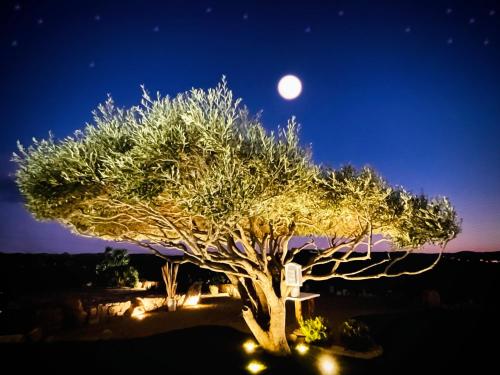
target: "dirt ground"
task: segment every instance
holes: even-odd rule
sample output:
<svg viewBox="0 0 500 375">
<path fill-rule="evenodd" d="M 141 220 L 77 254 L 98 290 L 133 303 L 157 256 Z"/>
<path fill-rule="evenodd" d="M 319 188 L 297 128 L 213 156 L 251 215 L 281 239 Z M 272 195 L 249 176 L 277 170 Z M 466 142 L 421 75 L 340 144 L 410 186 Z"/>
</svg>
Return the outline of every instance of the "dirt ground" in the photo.
<svg viewBox="0 0 500 375">
<path fill-rule="evenodd" d="M 50 341 L 69 341 L 111 339 L 125 339 L 143 337 L 185 328 L 210 325 L 231 327 L 245 333 L 250 333 L 241 315 L 241 301 L 224 296 L 216 297 L 207 295 L 203 296 L 199 305 L 180 309 L 174 312 L 168 312 L 165 308 L 153 312 L 147 313 L 142 320 L 129 317 L 120 317 L 110 318 L 108 322 L 92 325 L 88 325 L 63 331 L 49 338 Z M 318 298 L 314 304 L 313 316 L 320 315 L 326 318 L 335 335 L 341 323 L 347 319 L 359 315 L 395 312 L 405 310 L 401 306 L 395 307 L 385 299 L 378 298 L 346 297 L 341 296 L 325 295 Z M 287 301 L 287 330 L 289 334 L 298 326 L 295 317 L 294 301 Z M 303 302 L 302 306 L 304 317 L 310 316 L 308 302 Z"/>
</svg>

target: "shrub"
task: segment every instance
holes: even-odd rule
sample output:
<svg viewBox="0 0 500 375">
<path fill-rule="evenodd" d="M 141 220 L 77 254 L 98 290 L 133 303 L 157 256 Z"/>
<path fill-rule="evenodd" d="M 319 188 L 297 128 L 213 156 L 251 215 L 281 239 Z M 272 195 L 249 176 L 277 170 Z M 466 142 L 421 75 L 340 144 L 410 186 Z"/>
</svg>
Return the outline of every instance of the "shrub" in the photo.
<svg viewBox="0 0 500 375">
<path fill-rule="evenodd" d="M 219 272 L 215 273 L 207 280 L 207 283 L 210 285 L 217 285 L 226 284 L 230 283 L 230 282 L 226 275 L 222 273 L 217 273 Z"/>
<path fill-rule="evenodd" d="M 364 323 L 355 319 L 349 319 L 343 323 L 341 327 L 340 336 L 342 343 L 349 349 L 363 351 L 365 351 L 371 348 L 375 345 L 374 341 L 370 333 L 369 327 Z"/>
<path fill-rule="evenodd" d="M 299 322 L 302 333 L 305 335 L 305 341 L 308 343 L 318 343 L 326 341 L 328 337 L 328 332 L 329 330 L 327 324 L 326 319 L 318 315 L 317 317 L 304 320 L 303 319 Z"/>
<path fill-rule="evenodd" d="M 133 287 L 139 282 L 139 273 L 134 267 L 130 265 L 130 258 L 125 249 L 114 249 L 110 247 L 106 247 L 104 254 L 104 259 L 96 266 L 97 284 L 102 286 L 111 287 Z"/>
</svg>

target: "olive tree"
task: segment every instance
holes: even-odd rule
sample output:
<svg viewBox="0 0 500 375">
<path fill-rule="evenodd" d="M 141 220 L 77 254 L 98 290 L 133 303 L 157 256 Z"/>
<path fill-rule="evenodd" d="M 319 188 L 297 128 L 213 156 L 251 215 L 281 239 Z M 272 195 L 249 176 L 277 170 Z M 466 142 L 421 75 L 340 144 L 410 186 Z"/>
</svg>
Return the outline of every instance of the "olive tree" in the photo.
<svg viewBox="0 0 500 375">
<path fill-rule="evenodd" d="M 429 199 L 389 185 L 373 169 L 346 167 L 336 170 L 316 165 L 312 160 L 310 150 L 299 143 L 297 123 L 292 118 L 284 128 L 271 133 L 236 100 L 223 79 L 217 87 L 207 90 L 194 89 L 174 97 L 150 96 L 144 89 L 141 104 L 127 109 L 117 108 L 110 98 L 95 111 L 93 122 L 68 138 L 36 140 L 27 148 L 20 146 L 13 159 L 18 163 L 17 183 L 25 199 L 27 209 L 39 220 L 55 220 L 80 235 L 139 244 L 162 258 L 167 248 L 183 252 L 182 262 L 191 262 L 201 267 L 226 274 L 239 287 L 243 302 L 242 315 L 249 328 L 263 348 L 276 353 L 290 353 L 285 331 L 285 300 L 290 291 L 285 282 L 284 267 L 291 262 L 303 262 L 303 280 L 347 279 L 354 280 L 416 274 L 432 268 L 438 260 L 420 269 L 403 269 L 399 266 L 407 255 L 426 244 L 439 245 L 441 249 L 459 233 L 459 222 L 454 209 L 446 198 Z M 387 241 L 387 258 L 372 258 L 373 247 Z M 328 238 L 328 246 L 318 247 L 316 243 L 318 237 Z"/>
</svg>

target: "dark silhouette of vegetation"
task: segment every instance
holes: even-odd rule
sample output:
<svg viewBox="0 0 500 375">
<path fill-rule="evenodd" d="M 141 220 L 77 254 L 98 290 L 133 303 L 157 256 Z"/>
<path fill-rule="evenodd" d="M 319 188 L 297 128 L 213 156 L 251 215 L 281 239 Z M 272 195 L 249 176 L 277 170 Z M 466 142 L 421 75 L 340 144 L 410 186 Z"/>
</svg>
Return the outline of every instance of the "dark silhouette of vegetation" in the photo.
<svg viewBox="0 0 500 375">
<path fill-rule="evenodd" d="M 363 322 L 355 319 L 349 319 L 343 323 L 341 329 L 341 340 L 344 345 L 348 348 L 352 350 L 366 351 L 373 347 L 375 344 L 373 339 L 371 335 L 369 327 Z"/>
<path fill-rule="evenodd" d="M 134 267 L 130 265 L 130 258 L 126 249 L 114 249 L 110 247 L 106 247 L 104 254 L 104 259 L 96 266 L 97 284 L 101 286 L 112 287 L 134 287 L 139 280 L 139 273 Z"/>
</svg>

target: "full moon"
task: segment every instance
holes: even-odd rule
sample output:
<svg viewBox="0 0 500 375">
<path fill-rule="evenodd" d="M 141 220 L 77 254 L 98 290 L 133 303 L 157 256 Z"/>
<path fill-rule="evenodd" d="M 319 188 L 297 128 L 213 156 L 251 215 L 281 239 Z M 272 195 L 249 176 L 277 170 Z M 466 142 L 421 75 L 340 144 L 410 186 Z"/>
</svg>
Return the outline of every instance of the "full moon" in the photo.
<svg viewBox="0 0 500 375">
<path fill-rule="evenodd" d="M 290 100 L 297 98 L 301 94 L 302 88 L 302 84 L 299 78 L 293 75 L 286 75 L 281 78 L 278 84 L 278 91 L 281 96 L 285 99 Z"/>
</svg>

